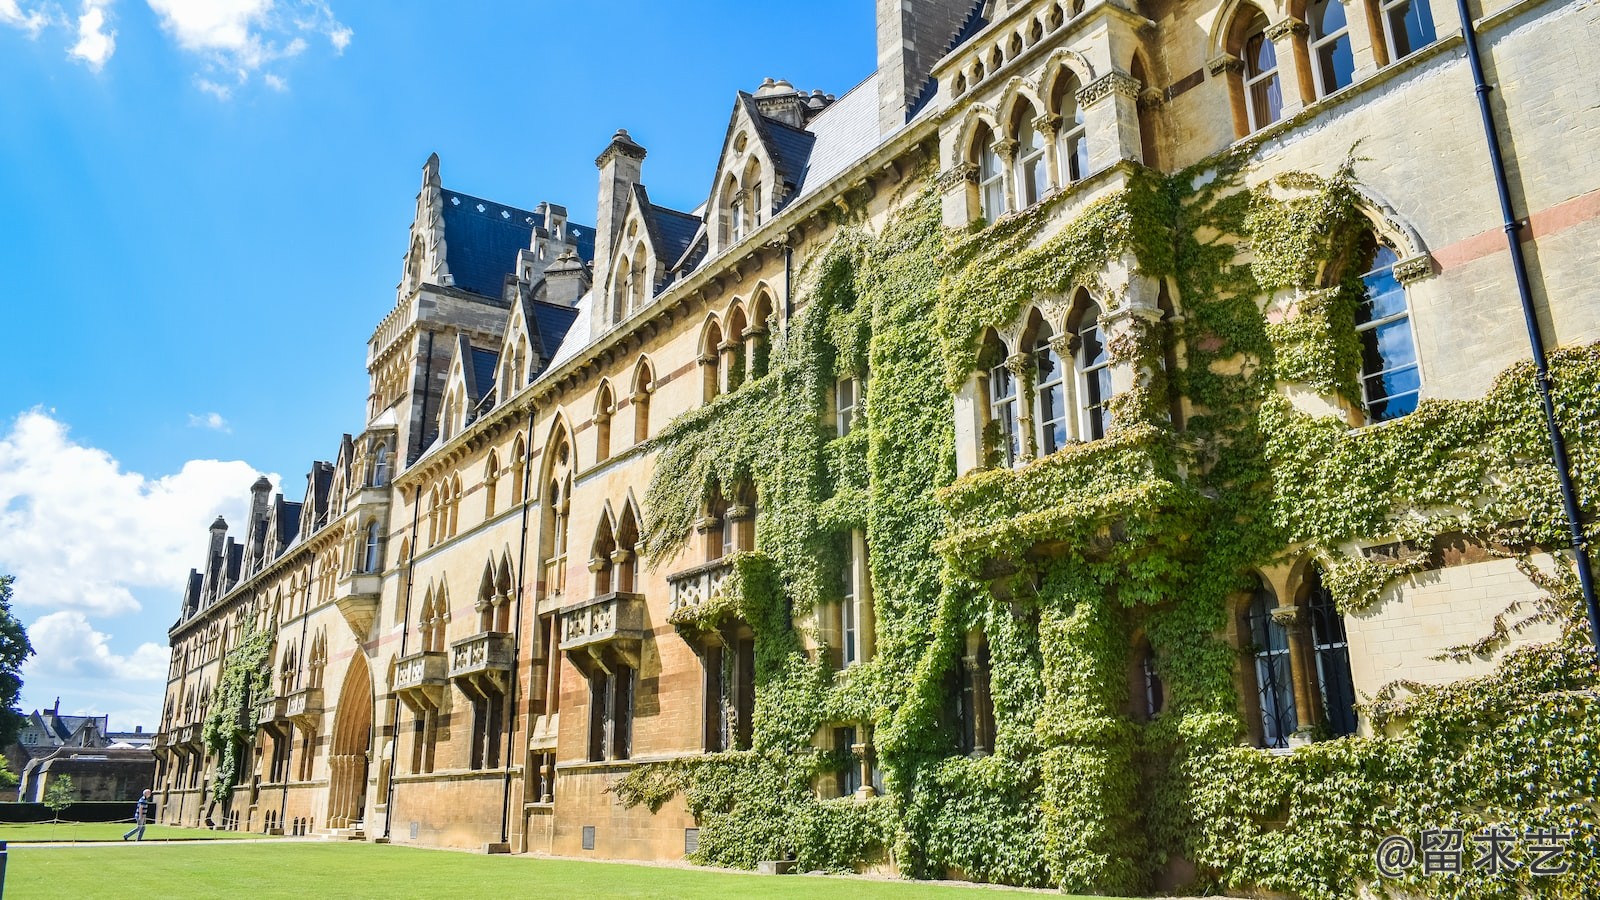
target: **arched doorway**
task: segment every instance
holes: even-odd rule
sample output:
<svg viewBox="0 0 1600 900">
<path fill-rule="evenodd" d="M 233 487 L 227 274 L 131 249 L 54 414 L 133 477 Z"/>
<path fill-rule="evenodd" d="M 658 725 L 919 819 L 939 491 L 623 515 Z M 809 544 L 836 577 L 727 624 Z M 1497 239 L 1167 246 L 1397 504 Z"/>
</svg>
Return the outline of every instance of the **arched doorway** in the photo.
<svg viewBox="0 0 1600 900">
<path fill-rule="evenodd" d="M 342 686 L 336 708 L 329 760 L 330 767 L 327 824 L 330 829 L 348 828 L 363 820 L 373 713 L 373 696 L 370 672 L 364 655 L 358 652 L 353 657 Z"/>
</svg>

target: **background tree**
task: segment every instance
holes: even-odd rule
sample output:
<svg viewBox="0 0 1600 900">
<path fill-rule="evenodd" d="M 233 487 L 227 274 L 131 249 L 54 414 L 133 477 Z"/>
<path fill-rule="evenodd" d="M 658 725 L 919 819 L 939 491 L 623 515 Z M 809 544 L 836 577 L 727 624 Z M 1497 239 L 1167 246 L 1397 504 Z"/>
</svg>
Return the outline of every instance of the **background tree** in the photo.
<svg viewBox="0 0 1600 900">
<path fill-rule="evenodd" d="M 11 612 L 12 584 L 15 576 L 0 574 L 0 747 L 6 747 L 15 742 L 25 718 L 18 706 L 22 684 L 21 668 L 25 660 L 34 652 L 23 625 Z"/>
<path fill-rule="evenodd" d="M 43 801 L 44 805 L 52 811 L 55 822 L 60 822 L 60 813 L 75 801 L 75 788 L 71 776 L 63 774 L 51 780 L 45 793 Z"/>
</svg>

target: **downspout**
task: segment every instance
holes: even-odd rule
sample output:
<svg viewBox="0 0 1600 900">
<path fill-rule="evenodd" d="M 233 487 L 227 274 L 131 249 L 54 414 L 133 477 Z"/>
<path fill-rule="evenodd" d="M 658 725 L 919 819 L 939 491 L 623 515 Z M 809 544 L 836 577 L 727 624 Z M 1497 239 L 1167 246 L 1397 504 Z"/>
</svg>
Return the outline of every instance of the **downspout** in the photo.
<svg viewBox="0 0 1600 900">
<path fill-rule="evenodd" d="M 1508 187 L 1504 160 L 1488 95 L 1491 89 L 1484 77 L 1475 29 L 1466 0 L 1456 0 L 1464 34 L 1467 56 L 1473 80 L 1519 298 L 1536 370 L 1535 383 L 1547 426 L 1553 463 L 1557 471 L 1563 509 L 1568 521 L 1575 563 L 1595 650 L 1600 654 L 1600 607 L 1597 602 L 1586 537 L 1571 472 L 1571 463 L 1563 433 L 1555 414 L 1545 347 L 1532 298 L 1526 264 L 1520 245 L 1518 231 L 1521 226 L 1514 213 Z"/>
<path fill-rule="evenodd" d="M 315 557 L 313 557 L 313 566 L 308 566 L 308 573 L 302 606 L 302 627 L 300 641 L 297 647 L 296 684 L 298 689 L 301 683 L 300 679 L 303 672 L 305 649 L 305 639 L 309 618 L 309 600 L 311 592 L 312 579 L 310 574 L 314 567 Z M 295 727 L 291 722 L 289 729 L 289 751 L 286 755 L 286 768 L 283 785 L 281 789 L 280 816 L 278 822 L 281 831 L 284 827 L 286 813 L 288 786 L 293 769 L 293 758 Z"/>
<path fill-rule="evenodd" d="M 531 457 L 535 410 L 530 403 L 522 464 L 522 483 L 518 488 L 521 494 L 521 528 L 516 588 L 517 592 L 513 615 L 513 670 L 506 709 L 507 719 L 507 732 L 504 756 L 503 795 L 501 844 L 509 843 L 509 802 L 511 790 L 511 778 L 512 740 L 515 734 L 516 709 L 518 692 L 517 663 L 520 657 L 520 636 L 522 620 L 522 603 L 524 594 L 526 550 L 529 522 L 529 497 L 531 493 L 527 488 L 531 472 Z M 532 660 L 530 655 L 530 681 L 533 676 Z"/>
<path fill-rule="evenodd" d="M 414 564 L 421 496 L 421 485 L 416 489 L 413 507 L 413 519 L 410 536 L 407 545 L 408 553 L 405 562 L 405 586 L 402 617 L 402 632 L 399 658 L 403 659 L 407 654 L 407 646 L 409 631 L 409 614 L 412 593 Z M 399 703 L 395 702 L 392 713 L 391 728 L 390 767 L 385 800 L 385 824 L 382 839 L 386 841 L 390 840 L 395 777 L 397 764 Z"/>
</svg>

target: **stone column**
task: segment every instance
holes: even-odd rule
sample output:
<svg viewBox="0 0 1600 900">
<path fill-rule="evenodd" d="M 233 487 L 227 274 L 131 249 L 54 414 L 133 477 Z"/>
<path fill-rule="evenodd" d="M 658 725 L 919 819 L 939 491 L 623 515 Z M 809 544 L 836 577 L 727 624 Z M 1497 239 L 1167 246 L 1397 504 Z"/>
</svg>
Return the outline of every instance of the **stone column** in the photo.
<svg viewBox="0 0 1600 900">
<path fill-rule="evenodd" d="M 1004 175 L 1002 180 L 1006 198 L 1008 212 L 1014 212 L 1021 207 L 1019 192 L 1017 188 L 1017 173 L 1015 163 L 1019 146 L 1016 140 L 1009 137 L 997 142 L 994 146 L 995 151 L 1000 158 Z"/>
<path fill-rule="evenodd" d="M 1306 40 L 1310 27 L 1304 22 L 1292 16 L 1267 27 L 1265 34 L 1273 43 L 1276 55 L 1282 99 L 1281 119 L 1287 119 L 1316 99 L 1315 87 Z"/>
<path fill-rule="evenodd" d="M 1085 134 L 1088 150 L 1088 171 L 1084 173 L 1085 177 L 1109 167 L 1122 160 L 1138 160 L 1140 156 L 1137 103 L 1141 86 L 1137 80 L 1120 71 L 1111 71 L 1081 88 L 1076 97 L 1084 116 Z"/>
<path fill-rule="evenodd" d="M 1033 121 L 1034 128 L 1041 133 L 1046 142 L 1046 164 L 1049 168 L 1050 180 L 1054 190 L 1066 188 L 1067 183 L 1063 177 L 1058 140 L 1063 119 L 1060 115 L 1048 112 Z"/>
<path fill-rule="evenodd" d="M 1311 657 L 1307 633 L 1307 618 L 1299 606 L 1279 606 L 1272 610 L 1273 621 L 1285 629 L 1288 637 L 1292 681 L 1296 706 L 1297 729 L 1290 739 L 1291 744 L 1301 744 L 1310 742 L 1310 733 L 1320 717 L 1319 695 L 1314 688 L 1314 661 Z"/>
</svg>

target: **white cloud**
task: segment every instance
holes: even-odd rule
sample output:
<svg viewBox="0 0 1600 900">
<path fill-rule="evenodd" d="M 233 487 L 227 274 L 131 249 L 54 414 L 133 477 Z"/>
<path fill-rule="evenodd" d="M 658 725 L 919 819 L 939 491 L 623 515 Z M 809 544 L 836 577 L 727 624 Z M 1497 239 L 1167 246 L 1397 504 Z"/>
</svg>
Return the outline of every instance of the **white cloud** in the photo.
<svg viewBox="0 0 1600 900">
<path fill-rule="evenodd" d="M 30 39 L 36 39 L 44 28 L 52 24 L 53 19 L 43 6 L 35 6 L 25 9 L 20 6 L 17 0 L 0 0 L 0 23 L 26 32 Z"/>
<path fill-rule="evenodd" d="M 299 55 L 307 49 L 306 35 L 323 35 L 339 54 L 349 45 L 353 32 L 336 19 L 328 5 L 318 0 L 146 0 L 152 10 L 158 15 L 164 29 L 176 39 L 180 47 L 202 58 L 207 74 L 225 73 L 242 84 L 266 64 Z M 224 100 L 232 93 L 214 78 L 200 78 L 196 86 Z M 273 90 L 283 90 L 288 83 L 280 76 L 270 74 L 263 79 Z"/>
<path fill-rule="evenodd" d="M 74 611 L 59 611 L 40 617 L 26 628 L 36 654 L 24 666 L 24 677 L 56 676 L 66 678 L 113 679 L 117 681 L 153 681 L 162 679 L 168 669 L 169 649 L 154 642 L 143 642 L 129 655 L 117 655 L 109 645 L 109 635 L 96 630 L 82 613 Z"/>
<path fill-rule="evenodd" d="M 250 485 L 259 473 L 243 461 L 190 460 L 176 473 L 155 478 L 124 470 L 108 452 L 71 441 L 66 426 L 44 411 L 36 409 L 18 416 L 0 443 L 0 570 L 17 576 L 14 601 L 17 607 L 111 616 L 140 610 L 132 589 L 149 588 L 170 592 L 175 608 L 188 570 L 203 563 L 209 523 L 219 514 L 242 527 Z"/>
<path fill-rule="evenodd" d="M 287 90 L 288 86 L 287 81 L 280 76 L 272 73 L 268 73 L 262 77 L 265 84 L 270 88 L 276 91 L 282 92 Z"/>
<path fill-rule="evenodd" d="M 226 419 L 217 412 L 209 412 L 202 415 L 188 414 L 188 425 L 192 428 L 202 428 L 219 431 L 226 433 L 231 433 L 231 427 Z M 268 75 L 269 79 L 276 77 Z"/>
<path fill-rule="evenodd" d="M 77 21 L 78 40 L 69 50 L 70 55 L 85 62 L 91 69 L 98 72 L 115 51 L 116 41 L 116 30 L 107 30 L 107 10 L 111 4 L 111 0 L 84 0 L 83 11 Z"/>
<path fill-rule="evenodd" d="M 204 78 L 197 78 L 196 85 L 203 92 L 212 94 L 219 100 L 225 101 L 231 98 L 232 94 L 231 88 Z"/>
</svg>

